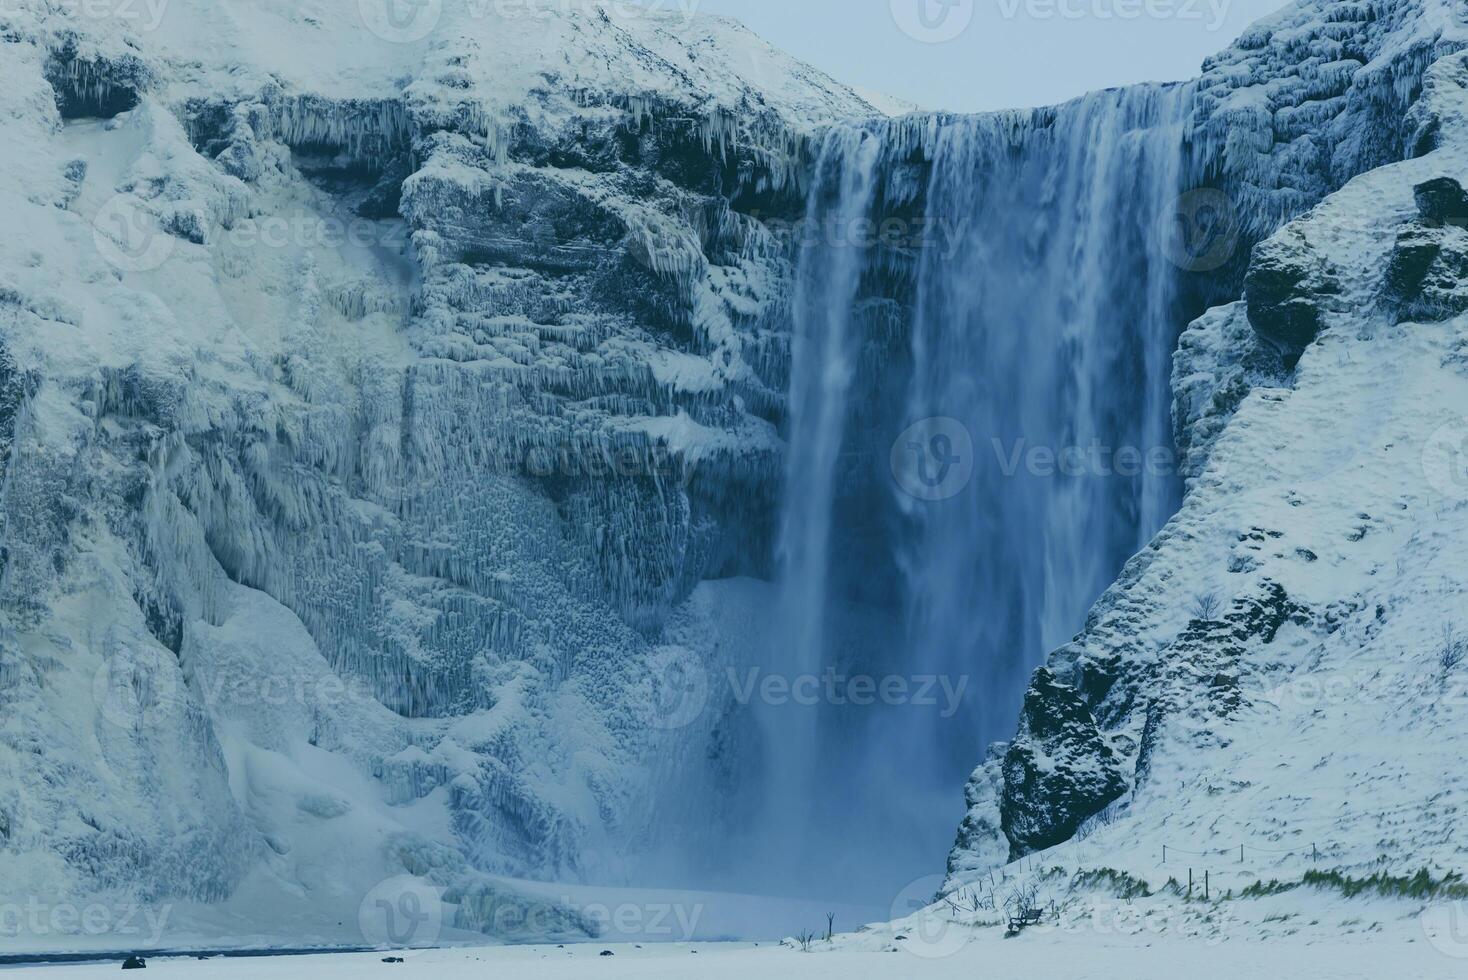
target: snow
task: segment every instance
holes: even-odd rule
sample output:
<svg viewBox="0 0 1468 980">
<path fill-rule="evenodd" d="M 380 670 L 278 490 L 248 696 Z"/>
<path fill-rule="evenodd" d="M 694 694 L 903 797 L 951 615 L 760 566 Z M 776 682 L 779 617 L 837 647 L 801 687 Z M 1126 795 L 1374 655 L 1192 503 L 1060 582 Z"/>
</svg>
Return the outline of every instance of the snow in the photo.
<svg viewBox="0 0 1468 980">
<path fill-rule="evenodd" d="M 1383 977 L 1445 978 L 1461 976 L 1462 959 L 1433 947 L 1423 934 L 1395 926 L 1384 934 L 1342 939 L 1319 934 L 1262 942 L 1239 938 L 1207 946 L 1137 928 L 1131 935 L 1125 926 L 1115 930 L 1002 938 L 996 933 L 949 942 L 955 948 L 938 957 L 901 950 L 905 942 L 885 943 L 881 949 L 859 949 L 841 937 L 830 948 L 820 939 L 804 952 L 791 940 L 786 945 L 614 943 L 560 947 L 530 946 L 206 960 L 149 958 L 147 974 L 196 978 L 346 978 L 369 974 L 442 980 L 498 974 L 549 979 L 699 977 L 714 980 L 762 980 L 795 976 L 836 980 L 944 980 L 982 976 L 1060 978 L 1127 976 L 1143 980 L 1173 980 L 1183 963 L 1189 975 L 1204 978 L 1287 976 L 1304 980 L 1378 980 Z M 6 976 L 68 979 L 112 975 L 117 963 L 12 968 Z M 949 940 L 946 934 L 932 933 L 933 950 Z M 384 956 L 402 956 L 403 963 L 383 964 Z"/>
</svg>

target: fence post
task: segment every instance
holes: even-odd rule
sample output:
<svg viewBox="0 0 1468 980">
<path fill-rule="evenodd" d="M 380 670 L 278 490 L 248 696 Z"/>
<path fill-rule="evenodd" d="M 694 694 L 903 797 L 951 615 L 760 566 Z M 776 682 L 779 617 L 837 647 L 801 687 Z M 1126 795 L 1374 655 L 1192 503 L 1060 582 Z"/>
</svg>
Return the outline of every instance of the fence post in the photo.
<svg viewBox="0 0 1468 980">
<path fill-rule="evenodd" d="M 1312 842 L 1312 862 L 1318 862 L 1318 846 Z"/>
<path fill-rule="evenodd" d="M 1205 901 L 1210 900 L 1210 872 L 1205 869 Z"/>
<path fill-rule="evenodd" d="M 1162 846 L 1162 863 L 1165 865 L 1167 861 L 1167 845 L 1164 843 Z"/>
<path fill-rule="evenodd" d="M 1243 863 L 1245 859 L 1244 854 L 1244 846 L 1242 843 L 1240 846 L 1240 863 Z"/>
<path fill-rule="evenodd" d="M 1192 895 L 1194 882 L 1193 869 L 1189 868 L 1188 876 L 1189 878 L 1187 898 L 1190 900 Z"/>
</svg>

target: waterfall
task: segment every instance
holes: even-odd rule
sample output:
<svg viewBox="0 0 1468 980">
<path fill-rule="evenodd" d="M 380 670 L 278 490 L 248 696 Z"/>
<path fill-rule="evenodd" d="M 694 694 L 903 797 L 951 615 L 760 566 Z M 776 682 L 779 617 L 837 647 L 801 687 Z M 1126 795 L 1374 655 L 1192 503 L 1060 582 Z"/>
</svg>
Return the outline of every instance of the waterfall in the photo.
<svg viewBox="0 0 1468 980">
<path fill-rule="evenodd" d="M 807 677 L 820 673 L 826 648 L 828 568 L 834 496 L 859 343 L 854 309 L 866 257 L 857 244 L 848 239 L 808 253 L 798 270 L 794 301 L 788 466 L 779 538 L 780 607 L 776 612 L 778 646 L 770 650 L 766 668 L 776 676 Z M 797 824 L 809 801 L 803 788 L 817 764 L 817 714 L 800 706 L 759 704 L 767 729 L 765 821 L 767 829 Z M 808 225 L 830 214 L 843 226 L 865 218 L 872 202 L 881 142 L 860 129 L 837 129 L 825 137 L 805 215 Z M 771 831 L 765 849 L 793 842 L 793 838 Z"/>
<path fill-rule="evenodd" d="M 1187 264 L 1169 261 L 1170 229 L 1181 185 L 1190 90 L 1184 85 L 1099 92 L 1058 108 L 970 117 L 914 117 L 831 132 L 825 140 L 811 194 L 797 277 L 784 506 L 778 548 L 781 600 L 768 669 L 789 677 L 827 674 L 901 679 L 907 693 L 862 707 L 827 696 L 807 707 L 761 708 L 765 752 L 761 784 L 764 818 L 756 840 L 789 879 L 816 888 L 867 889 L 873 901 L 940 867 L 960 811 L 962 784 L 989 742 L 1011 733 L 1029 671 L 1080 628 L 1088 606 L 1174 511 L 1181 492 L 1171 453 L 1168 371 L 1181 320 L 1176 289 Z M 939 686 L 928 693 L 938 704 L 919 703 L 915 691 L 930 676 L 962 694 L 949 715 Z"/>
</svg>

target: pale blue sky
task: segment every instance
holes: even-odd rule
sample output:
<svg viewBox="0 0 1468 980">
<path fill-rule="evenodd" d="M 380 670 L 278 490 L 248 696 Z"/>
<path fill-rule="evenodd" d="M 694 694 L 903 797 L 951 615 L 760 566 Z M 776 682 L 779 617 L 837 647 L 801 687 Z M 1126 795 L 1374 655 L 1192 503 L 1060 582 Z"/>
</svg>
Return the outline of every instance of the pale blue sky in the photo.
<svg viewBox="0 0 1468 980">
<path fill-rule="evenodd" d="M 667 9 L 694 2 L 700 12 L 734 15 L 769 41 L 851 85 L 884 92 L 929 108 L 968 111 L 1055 103 L 1094 89 L 1141 81 L 1182 79 L 1195 74 L 1204 57 L 1225 47 L 1254 20 L 1285 5 L 1284 0 L 648 0 Z M 912 33 L 937 40 L 956 33 L 957 37 L 938 43 L 915 40 Z M 906 22 L 909 34 L 897 25 Z"/>
</svg>

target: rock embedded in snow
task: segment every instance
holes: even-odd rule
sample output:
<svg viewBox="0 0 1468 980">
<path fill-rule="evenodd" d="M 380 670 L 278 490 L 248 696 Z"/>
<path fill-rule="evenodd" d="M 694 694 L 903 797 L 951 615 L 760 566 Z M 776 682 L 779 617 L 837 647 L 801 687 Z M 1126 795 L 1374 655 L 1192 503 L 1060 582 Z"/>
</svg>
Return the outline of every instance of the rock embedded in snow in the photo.
<svg viewBox="0 0 1468 980">
<path fill-rule="evenodd" d="M 1011 857 L 1050 847 L 1070 838 L 1084 821 L 1124 793 L 1127 788 L 1121 761 L 1098 730 L 1084 699 L 1072 688 L 1057 681 L 1047 669 L 1037 669 L 1027 690 L 1018 733 L 1005 752 L 1001 768 L 1005 789 L 1001 810 L 1003 831 L 1011 844 Z"/>
</svg>

